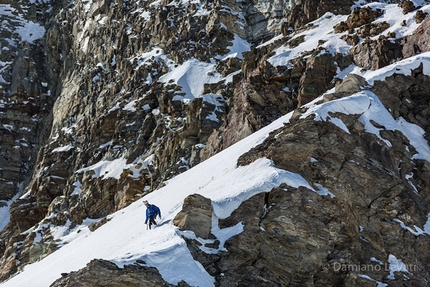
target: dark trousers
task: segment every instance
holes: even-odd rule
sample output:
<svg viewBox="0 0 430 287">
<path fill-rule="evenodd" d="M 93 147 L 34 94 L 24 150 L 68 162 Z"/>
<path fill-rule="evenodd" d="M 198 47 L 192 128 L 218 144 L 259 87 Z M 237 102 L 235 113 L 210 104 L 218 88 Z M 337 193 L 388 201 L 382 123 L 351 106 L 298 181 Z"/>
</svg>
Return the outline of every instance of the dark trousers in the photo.
<svg viewBox="0 0 430 287">
<path fill-rule="evenodd" d="M 150 230 L 152 225 L 156 225 L 155 219 L 156 217 L 156 215 L 151 215 L 149 218 L 149 228 Z"/>
</svg>

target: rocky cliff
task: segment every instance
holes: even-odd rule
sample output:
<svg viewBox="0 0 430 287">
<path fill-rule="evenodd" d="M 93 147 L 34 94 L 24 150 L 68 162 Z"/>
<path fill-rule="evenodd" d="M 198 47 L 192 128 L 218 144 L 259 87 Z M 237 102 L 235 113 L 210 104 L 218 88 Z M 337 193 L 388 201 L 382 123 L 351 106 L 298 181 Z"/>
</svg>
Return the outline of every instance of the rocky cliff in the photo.
<svg viewBox="0 0 430 287">
<path fill-rule="evenodd" d="M 309 182 L 317 182 L 336 194 L 335 198 L 310 197 L 307 190 L 282 191 L 284 186 L 246 201 L 233 216 L 220 224 L 228 226 L 242 220 L 247 228 L 229 243 L 228 254 L 207 258 L 189 241 L 190 248 L 221 286 L 244 285 L 363 285 L 366 280 L 350 271 L 332 273 L 333 268 L 319 269 L 321 261 L 332 267 L 335 262 L 369 264 L 367 253 L 389 258 L 396 238 L 401 238 L 402 254 L 415 254 L 411 262 L 421 269 L 408 279 L 410 286 L 425 285 L 428 279 L 428 238 L 391 228 L 401 220 L 402 224 L 424 226 L 428 213 L 429 159 L 412 159 L 415 150 L 402 133 L 374 124 L 381 132 L 381 138 L 368 134 L 356 115 L 341 116 L 350 133 L 335 128 L 329 123 L 300 118 L 306 111 L 305 105 L 325 93 L 324 101 L 334 101 L 364 90 L 374 93 L 395 119 L 401 118 L 422 128 L 427 143 L 430 135 L 429 78 L 422 64 L 409 75 L 392 75 L 371 84 L 358 76 L 345 77 L 352 69 L 375 70 L 428 51 L 430 20 L 426 3 L 403 1 L 394 5 L 405 17 L 403 21 L 389 22 L 380 20 L 386 12 L 382 3 L 356 5 L 351 1 L 198 1 L 124 1 L 120 0 L 74 1 L 0 1 L 0 115 L 0 203 L 11 217 L 0 236 L 0 279 L 5 280 L 29 263 L 39 260 L 59 248 L 50 227 L 63 225 L 72 228 L 87 219 L 102 219 L 164 185 L 165 181 L 223 150 L 289 112 L 294 111 L 292 123 L 273 134 L 262 144 L 240 158 L 238 165 L 246 165 L 261 157 L 270 158 L 277 167 L 301 174 Z M 310 42 L 307 35 L 318 28 L 318 21 L 327 21 L 345 48 L 336 50 L 328 38 L 323 37 L 284 63 L 275 58 Z M 121 272 L 107 263 L 93 261 L 87 268 L 98 274 L 111 273 L 114 278 Z M 136 272 L 147 272 L 155 286 L 162 281 L 156 272 L 136 268 Z M 259 213 L 249 214 L 249 210 L 262 210 L 265 205 L 271 209 L 263 219 Z M 120 175 L 110 172 L 109 166 L 122 167 Z M 382 282 L 387 274 L 379 273 L 372 277 Z M 86 276 L 84 271 L 62 279 Z M 210 216 L 199 214 L 197 218 L 210 220 Z M 139 278 L 131 268 L 126 273 Z M 400 27 L 411 32 L 402 34 Z M 181 228 L 192 226 L 183 222 Z M 392 144 L 388 149 L 385 139 Z M 270 232 L 259 233 L 260 228 Z"/>
</svg>

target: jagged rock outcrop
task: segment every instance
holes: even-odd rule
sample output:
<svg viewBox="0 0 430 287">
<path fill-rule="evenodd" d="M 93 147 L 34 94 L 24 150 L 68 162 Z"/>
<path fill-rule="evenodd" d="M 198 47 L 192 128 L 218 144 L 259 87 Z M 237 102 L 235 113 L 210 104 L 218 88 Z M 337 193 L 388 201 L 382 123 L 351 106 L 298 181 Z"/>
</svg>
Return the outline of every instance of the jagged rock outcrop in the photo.
<svg viewBox="0 0 430 287">
<path fill-rule="evenodd" d="M 43 19 L 42 14 L 46 13 L 47 6 L 36 7 L 29 5 L 21 9 L 19 3 L 6 1 L 2 6 L 4 12 L 0 14 L 0 20 L 3 24 L 0 28 L 0 115 L 1 122 L 0 131 L 0 200 L 2 204 L 6 201 L 11 200 L 23 187 L 23 183 L 28 184 L 28 176 L 32 172 L 38 150 L 46 138 L 46 132 L 45 121 L 51 111 L 53 102 L 48 85 L 49 79 L 44 72 L 46 67 L 43 42 L 39 39 L 43 36 L 44 28 L 37 22 Z M 32 35 L 27 35 L 23 32 L 17 33 L 13 29 L 23 29 L 27 27 L 33 27 Z M 23 38 L 27 41 L 21 42 Z"/>
<path fill-rule="evenodd" d="M 428 38 L 428 33 L 425 33 L 429 20 L 426 14 L 417 7 L 410 1 L 401 1 L 398 6 L 403 7 L 404 13 L 415 13 L 416 23 L 421 24 L 414 34 L 398 40 L 396 33 L 389 30 L 386 36 L 381 35 L 376 40 L 371 38 L 390 28 L 389 24 L 385 22 L 372 23 L 377 17 L 382 15 L 379 9 L 373 10 L 367 7 L 353 9 L 347 20 L 338 24 L 334 28 L 337 34 L 348 30 L 348 34 L 342 38 L 353 46 L 349 53 L 353 58 L 354 63 L 363 68 L 374 70 L 381 68 L 402 59 L 428 51 L 428 45 L 426 45 Z M 360 44 L 360 39 L 365 39 L 363 40 Z"/>
<path fill-rule="evenodd" d="M 127 265 L 121 268 L 109 261 L 98 259 L 94 259 L 83 269 L 63 275 L 63 277 L 57 280 L 50 285 L 51 287 L 86 286 L 133 287 L 154 286 L 152 287 L 164 286 L 168 287 L 173 285 L 166 283 L 156 269 L 157 268 L 146 267 L 142 265 Z M 177 286 L 184 287 L 189 286 L 189 285 L 181 281 Z"/>
<path fill-rule="evenodd" d="M 375 282 L 367 279 L 364 275 L 380 282 L 389 283 L 390 286 L 426 286 L 429 236 L 416 236 L 401 228 L 398 222 L 393 220 L 394 212 L 403 220 L 416 221 L 412 218 L 419 215 L 419 211 L 411 208 L 413 200 L 404 192 L 393 189 L 380 195 L 374 194 L 367 198 L 371 193 L 364 190 L 355 190 L 354 198 L 324 197 L 304 188 L 296 189 L 285 186 L 281 186 L 266 194 L 257 195 L 246 201 L 227 219 L 220 222 L 220 227 L 232 226 L 241 221 L 245 226 L 243 232 L 226 242 L 227 253 L 207 254 L 195 247 L 195 242 L 188 243 L 195 259 L 200 261 L 210 273 L 217 277 L 218 286 L 231 286 L 241 284 L 249 286 L 294 286 L 306 284 L 312 286 L 374 286 Z M 386 281 L 391 272 L 388 259 L 394 254 L 403 261 L 409 272 L 402 273 L 394 265 L 393 280 Z M 403 274 L 409 278 L 405 282 Z"/>
<path fill-rule="evenodd" d="M 337 34 L 348 30 L 348 35 L 344 35 L 343 39 L 355 47 L 352 48 L 350 52 L 355 63 L 361 67 L 374 70 L 385 66 L 401 58 L 401 48 L 398 42 L 391 41 L 384 36 L 381 36 L 377 39 L 370 39 L 370 37 L 374 37 L 390 27 L 389 23 L 381 22 L 374 24 L 373 21 L 382 15 L 382 11 L 379 9 L 373 10 L 367 6 L 363 8 L 355 8 L 353 9 L 345 22 L 341 22 L 334 27 Z M 360 38 L 365 40 L 360 44 Z"/>
<path fill-rule="evenodd" d="M 288 81 L 291 76 L 289 71 L 278 70 L 268 63 L 264 62 L 250 72 L 247 78 L 242 80 L 237 86 L 234 92 L 235 95 L 232 106 L 221 128 L 222 136 L 222 147 L 225 148 L 244 138 L 271 122 L 275 119 L 296 107 L 296 99 L 290 94 L 284 91 L 285 81 Z M 215 131 L 213 136 L 217 137 L 219 131 Z M 208 148 L 201 153 L 208 153 Z"/>
<path fill-rule="evenodd" d="M 430 201 L 429 162 L 417 159 L 411 161 L 411 156 L 416 152 L 404 135 L 398 131 L 381 130 L 382 138 L 391 142 L 392 146 L 378 140 L 375 135 L 365 131 L 358 115 L 340 115 L 350 134 L 329 122 L 316 121 L 311 117 L 305 119 L 294 116 L 289 124 L 275 131 L 261 144 L 239 158 L 238 165 L 245 165 L 261 157 L 266 157 L 272 160 L 277 167 L 300 174 L 313 186 L 313 190 L 282 185 L 267 193 L 257 195 L 247 200 L 227 218 L 219 222 L 220 228 L 233 226 L 240 222 L 244 225 L 244 231 L 226 242 L 227 253 L 208 254 L 196 247 L 200 244 L 192 240 L 187 241 L 195 259 L 200 261 L 209 273 L 216 277 L 219 286 L 245 285 L 250 286 L 296 286 L 300 285 L 321 286 L 373 286 L 375 281 L 393 286 L 426 286 L 429 271 L 428 266 L 430 237 L 413 228 L 425 225 L 428 219 L 428 205 Z M 397 118 L 409 115 L 408 120 L 428 129 L 427 123 L 416 119 L 422 111 L 413 111 L 417 106 L 428 107 L 428 103 L 420 105 L 414 104 L 414 99 L 425 99 L 423 88 L 413 92 L 417 86 L 424 87 L 430 76 L 423 75 L 421 66 L 409 76 L 394 75 L 381 82 L 376 82 L 372 89 Z M 363 78 L 349 76 L 339 87 L 338 93 L 327 97 L 341 97 L 355 93 L 367 86 Z M 328 190 L 331 192 L 318 194 L 318 190 Z"/>
<path fill-rule="evenodd" d="M 299 29 L 309 22 L 314 20 L 322 16 L 327 12 L 330 12 L 338 14 L 347 14 L 350 12 L 350 8 L 353 4 L 353 2 L 348 0 L 344 1 L 340 1 L 336 3 L 329 1 L 316 1 L 312 0 L 298 1 L 291 0 L 287 2 L 287 7 L 289 8 L 289 12 L 287 15 L 287 23 L 295 29 Z"/>
<path fill-rule="evenodd" d="M 425 52 L 429 51 L 429 46 L 426 44 L 429 43 L 429 38 L 430 36 L 428 32 L 430 27 L 430 18 L 426 17 L 425 19 L 417 29 L 417 31 L 412 35 L 402 40 L 402 52 L 405 58 Z"/>
<path fill-rule="evenodd" d="M 412 123 L 419 125 L 425 132 L 425 137 L 428 142 L 430 139 L 430 111 L 429 109 L 430 99 L 429 95 L 430 91 L 430 80 L 429 76 L 424 74 L 422 65 L 412 72 L 412 76 L 396 75 L 387 78 L 383 81 L 376 81 L 372 89 L 386 107 L 390 109 L 394 117 L 397 118 L 401 117 Z M 393 97 L 393 95 L 398 95 L 397 97 Z"/>
</svg>

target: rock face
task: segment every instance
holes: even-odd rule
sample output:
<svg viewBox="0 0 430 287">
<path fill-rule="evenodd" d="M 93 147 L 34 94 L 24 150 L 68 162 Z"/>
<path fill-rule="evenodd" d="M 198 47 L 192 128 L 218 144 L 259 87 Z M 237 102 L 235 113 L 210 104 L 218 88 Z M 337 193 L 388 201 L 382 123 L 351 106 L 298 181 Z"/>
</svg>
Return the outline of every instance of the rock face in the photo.
<svg viewBox="0 0 430 287">
<path fill-rule="evenodd" d="M 380 282 L 385 282 L 390 274 L 390 265 L 388 261 L 396 253 L 411 273 L 393 272 L 395 279 L 389 281 L 390 286 L 402 286 L 404 275 L 408 277 L 407 286 L 426 286 L 429 238 L 425 236 L 418 237 L 399 227 L 399 223 L 391 219 L 394 211 L 403 219 L 420 214 L 415 210 L 410 210 L 413 201 L 407 193 L 398 191 L 394 194 L 374 195 L 372 205 L 364 208 L 355 204 L 363 204 L 366 199 L 362 197 L 367 191 L 356 191 L 356 200 L 322 197 L 311 190 L 279 187 L 267 194 L 257 195 L 243 203 L 240 208 L 233 213 L 231 217 L 220 223 L 220 226 L 226 227 L 242 221 L 245 227 L 243 232 L 226 243 L 227 253 L 219 255 L 215 258 L 210 255 L 194 252 L 195 258 L 205 264 L 208 271 L 216 270 L 215 275 L 220 286 L 246 285 L 251 286 L 374 286 L 375 283 L 357 274 L 363 273 Z M 207 263 L 212 260 L 213 265 Z M 400 197 L 403 203 L 399 204 Z"/>
<path fill-rule="evenodd" d="M 396 145 L 392 148 L 387 149 L 384 143 L 378 143 L 369 133 L 363 133 L 363 126 L 354 117 L 342 118 L 352 133 L 348 134 L 325 123 L 303 120 L 275 132 L 276 137 L 269 137 L 263 144 L 241 158 L 238 164 L 245 164 L 264 155 L 274 161 L 275 165 L 281 168 L 299 173 L 316 186 L 323 186 L 335 194 L 335 198 L 317 196 L 308 190 L 276 189 L 267 196 L 269 211 L 260 224 L 264 231 L 259 231 L 264 238 L 256 241 L 267 242 L 267 236 L 278 243 L 278 238 L 284 238 L 281 250 L 288 250 L 284 257 L 289 259 L 283 262 L 281 258 L 272 261 L 283 263 L 270 270 L 277 270 L 282 266 L 287 266 L 286 270 L 291 270 L 289 276 L 284 274 L 284 282 L 290 284 L 302 284 L 311 280 L 316 286 L 329 285 L 343 285 L 364 286 L 363 279 L 356 276 L 351 268 L 359 266 L 373 266 L 372 278 L 382 282 L 389 274 L 388 270 L 377 267 L 371 258 L 380 258 L 380 262 L 388 262 L 393 253 L 403 257 L 403 262 L 415 268 L 409 279 L 411 285 L 424 286 L 427 279 L 425 262 L 429 260 L 427 247 L 428 235 L 419 237 L 399 227 L 399 223 L 408 225 L 413 222 L 417 226 L 424 226 L 427 220 L 429 183 L 426 176 L 428 163 L 420 160 L 409 161 L 409 154 L 404 152 L 410 148 L 408 141 L 402 139 L 403 135 L 397 132 L 385 131 L 383 137 Z M 411 77 L 393 76 L 383 83 L 376 83 L 374 91 L 385 103 L 388 108 L 398 110 L 399 102 L 393 103 L 393 91 L 385 86 L 396 79 L 396 83 L 404 81 L 405 85 L 394 85 L 403 93 L 414 85 L 414 81 L 422 81 L 420 69 Z M 406 181 L 406 174 L 418 174 L 412 181 L 420 186 L 419 191 L 414 190 Z M 242 250 L 240 237 L 252 238 L 241 234 L 238 239 L 233 241 L 233 248 Z M 286 232 L 279 237 L 271 237 L 280 232 Z M 253 266 L 260 266 L 258 257 Z M 264 254 L 273 254 L 273 251 L 265 251 Z M 399 239 L 401 244 L 392 244 Z M 403 113 L 411 114 L 404 109 Z M 256 242 L 252 242 L 249 246 L 253 246 Z M 396 278 L 402 278 L 397 273 Z"/>
<path fill-rule="evenodd" d="M 46 65 L 43 45 L 41 39 L 45 30 L 42 25 L 32 22 L 42 20 L 41 14 L 46 12 L 47 7 L 38 7 L 37 11 L 25 7 L 21 8 L 26 17 L 13 12 L 17 9 L 21 9 L 15 1 L 7 2 L 2 1 L 2 7 L 5 11 L 0 14 L 1 25 L 0 30 L 0 115 L 1 122 L 0 129 L 0 204 L 11 199 L 22 189 L 22 183 L 27 181 L 34 167 L 36 156 L 40 147 L 46 139 L 46 132 L 50 129 L 46 127 L 46 122 L 54 101 L 48 87 L 49 79 L 45 73 Z M 26 35 L 14 33 L 13 27 L 20 29 L 33 24 L 34 35 Z M 23 37 L 28 37 L 27 42 L 21 42 Z"/>
<path fill-rule="evenodd" d="M 277 167 L 302 175 L 316 189 L 296 188 L 282 185 L 267 193 L 257 195 L 244 202 L 230 217 L 219 222 L 220 228 L 233 226 L 242 221 L 245 230 L 225 243 L 228 253 L 207 254 L 196 247 L 199 243 L 188 240 L 194 258 L 202 263 L 210 274 L 216 277 L 218 286 L 304 286 L 375 286 L 368 278 L 394 286 L 426 286 L 428 278 L 428 268 L 430 238 L 409 226 L 425 226 L 428 220 L 429 188 L 429 163 L 418 159 L 410 161 L 414 149 L 399 131 L 382 130 L 381 136 L 393 144 L 390 148 L 374 135 L 366 132 L 357 115 L 345 115 L 341 118 L 351 133 L 347 133 L 330 122 L 322 122 L 309 118 L 293 117 L 290 124 L 275 131 L 261 144 L 239 158 L 238 165 L 245 165 L 262 157 L 270 158 Z M 413 91 L 416 83 L 424 83 L 430 79 L 419 68 L 410 76 L 395 75 L 375 84 L 373 90 L 393 113 L 419 116 L 411 110 L 418 105 L 413 104 Z M 328 98 L 347 96 L 366 86 L 364 79 L 351 77 L 339 85 L 339 94 L 327 95 Z M 408 94 L 404 101 L 411 104 L 408 108 L 403 105 L 398 94 Z M 396 264 L 404 264 L 405 268 L 397 268 Z M 318 194 L 327 189 L 332 193 Z M 424 120 L 423 129 L 429 129 Z M 409 119 L 416 122 L 416 118 Z"/>
<path fill-rule="evenodd" d="M 419 27 L 416 33 L 408 37 L 402 41 L 403 46 L 402 48 L 402 52 L 405 57 L 416 55 L 430 50 L 427 44 L 429 40 L 430 34 L 429 36 L 428 30 L 430 23 L 430 18 L 426 17 L 425 19 Z"/>
<path fill-rule="evenodd" d="M 364 285 L 371 283 L 349 270 L 334 271 L 336 264 L 372 264 L 387 261 L 393 253 L 402 255 L 406 264 L 414 264 L 421 270 L 410 275 L 411 285 L 419 286 L 427 280 L 427 236 L 414 236 L 398 227 L 400 221 L 407 226 L 424 226 L 428 212 L 429 162 L 410 158 L 414 150 L 401 133 L 389 131 L 375 124 L 383 137 L 395 145 L 389 149 L 377 138 L 365 132 L 356 115 L 341 118 L 352 134 L 344 133 L 331 124 L 299 119 L 304 105 L 332 88 L 323 100 L 328 101 L 353 94 L 367 85 L 362 78 L 350 76 L 341 81 L 338 75 L 352 66 L 373 70 L 429 50 L 429 16 L 409 1 L 399 1 L 404 14 L 413 13 L 418 27 L 414 33 L 402 38 L 390 32 L 390 23 L 378 21 L 382 11 L 368 7 L 351 9 L 355 1 L 278 1 L 274 0 L 242 1 L 127 1 L 117 0 L 83 1 L 5 1 L 0 5 L 0 207 L 9 209 L 10 221 L 0 233 L 0 281 L 7 279 L 27 264 L 41 259 L 57 249 L 50 227 L 68 224 L 72 228 L 87 218 L 107 221 L 107 216 L 163 185 L 165 181 L 197 164 L 294 109 L 293 124 L 280 130 L 239 160 L 239 165 L 245 165 L 264 155 L 278 167 L 299 173 L 309 182 L 322 185 L 336 194 L 335 198 L 317 196 L 313 191 L 280 187 L 267 194 L 254 196 L 229 218 L 218 224 L 226 227 L 243 220 L 245 231 L 227 243 L 228 254 L 203 255 L 194 241 L 187 239 L 191 250 L 221 286 L 244 285 Z M 396 119 L 401 117 L 425 130 L 425 140 L 430 141 L 429 78 L 419 66 L 410 76 L 394 75 L 374 84 L 372 89 Z M 332 27 L 350 47 L 347 53 L 333 52 L 321 41 L 286 64 L 276 65 L 269 61 L 280 47 L 295 48 L 307 39 L 293 35 L 316 27 L 308 23 L 321 17 L 332 18 L 344 14 L 344 21 Z M 94 261 L 84 270 L 66 276 L 54 286 L 70 286 L 74 280 L 83 286 L 99 281 L 98 276 L 125 278 L 135 287 L 139 280 L 158 287 L 165 283 L 156 273 L 141 266 L 120 269 L 107 262 Z M 210 200 L 194 195 L 187 199 L 174 222 L 183 230 L 192 230 L 199 238 L 211 238 L 212 211 Z M 170 72 L 178 67 L 199 77 L 184 74 L 176 81 Z M 189 80 L 204 79 L 198 89 L 190 89 Z M 122 174 L 110 174 L 108 166 L 122 167 Z M 388 271 L 382 271 L 371 276 L 383 282 Z M 395 284 L 401 285 L 400 273 L 395 273 Z M 269 212 L 261 219 L 265 206 Z M 417 254 L 414 260 L 406 254 Z"/>
<path fill-rule="evenodd" d="M 63 274 L 63 278 L 58 279 L 49 286 L 53 287 L 86 286 L 134 287 L 153 286 L 153 287 L 160 286 L 167 287 L 172 285 L 164 283 L 160 275 L 156 269 L 138 265 L 127 265 L 123 268 L 119 268 L 113 263 L 109 261 L 93 259 L 84 269 L 68 274 Z M 175 286 L 187 287 L 188 285 L 184 283 L 181 283 Z"/>
</svg>

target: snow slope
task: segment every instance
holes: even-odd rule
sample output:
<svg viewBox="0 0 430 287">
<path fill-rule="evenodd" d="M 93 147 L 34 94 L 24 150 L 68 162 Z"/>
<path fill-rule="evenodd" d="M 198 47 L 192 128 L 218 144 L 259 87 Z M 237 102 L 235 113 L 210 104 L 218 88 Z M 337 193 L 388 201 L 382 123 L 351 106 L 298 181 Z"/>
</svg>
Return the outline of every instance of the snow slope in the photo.
<svg viewBox="0 0 430 287">
<path fill-rule="evenodd" d="M 288 121 L 288 115 L 266 128 L 192 169 L 169 181 L 165 187 L 143 198 L 161 207 L 163 218 L 163 224 L 154 230 L 146 230 L 144 223 L 145 209 L 141 200 L 122 210 L 112 215 L 109 222 L 92 233 L 84 226 L 64 238 L 71 242 L 41 261 L 25 267 L 24 272 L 2 284 L 2 286 L 48 286 L 64 272 L 68 272 L 82 268 L 93 258 L 101 258 L 114 261 L 119 265 L 132 263 L 138 259 L 146 261 L 148 265 L 157 267 L 165 280 L 173 284 L 183 280 L 194 286 L 213 286 L 213 278 L 207 274 L 200 264 L 193 260 L 184 241 L 171 221 L 180 210 L 184 198 L 190 194 L 199 193 L 212 199 L 214 203 L 215 216 L 222 218 L 226 217 L 239 205 L 241 201 L 258 192 L 268 191 L 282 182 L 288 182 L 294 186 L 302 185 L 310 187 L 300 176 L 273 167 L 270 161 L 262 159 L 249 166 L 236 168 L 236 161 L 239 156 L 263 140 L 271 130 L 282 126 L 283 122 Z M 243 178 L 239 183 L 237 178 Z M 217 234 L 223 234 L 221 229 Z M 44 274 L 43 279 L 39 274 Z"/>
</svg>

